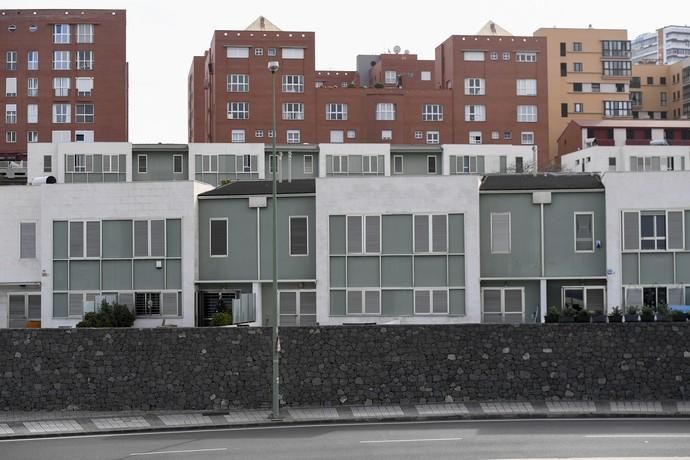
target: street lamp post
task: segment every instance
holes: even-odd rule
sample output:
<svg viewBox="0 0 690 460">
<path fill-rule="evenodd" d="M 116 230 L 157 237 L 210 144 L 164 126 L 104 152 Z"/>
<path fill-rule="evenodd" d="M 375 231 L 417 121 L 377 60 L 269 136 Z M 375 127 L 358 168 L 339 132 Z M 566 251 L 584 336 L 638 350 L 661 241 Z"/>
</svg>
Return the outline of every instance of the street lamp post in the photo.
<svg viewBox="0 0 690 460">
<path fill-rule="evenodd" d="M 279 61 L 269 61 L 268 68 L 272 75 L 272 156 L 271 160 L 272 170 L 272 209 L 273 213 L 272 234 L 273 241 L 272 250 L 272 257 L 273 279 L 272 286 L 273 308 L 272 349 L 272 418 L 275 420 L 280 419 L 279 394 L 279 385 L 280 381 L 279 372 L 279 361 L 280 345 L 278 331 L 280 318 L 278 300 L 277 261 L 277 189 L 276 174 L 277 166 L 276 143 L 277 130 L 276 129 L 276 97 L 275 80 L 279 65 Z"/>
</svg>

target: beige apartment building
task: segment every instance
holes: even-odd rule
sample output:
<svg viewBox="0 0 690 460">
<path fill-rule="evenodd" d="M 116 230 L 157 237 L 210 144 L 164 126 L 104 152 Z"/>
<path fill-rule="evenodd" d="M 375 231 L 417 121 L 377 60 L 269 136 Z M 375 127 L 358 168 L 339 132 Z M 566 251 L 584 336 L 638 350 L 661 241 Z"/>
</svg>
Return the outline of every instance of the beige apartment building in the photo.
<svg viewBox="0 0 690 460">
<path fill-rule="evenodd" d="M 629 93 L 629 86 L 632 75 L 631 46 L 625 29 L 563 28 L 540 28 L 532 35 L 547 38 L 549 145 L 548 151 L 549 165 L 554 168 L 558 168 L 558 138 L 571 120 L 591 120 L 632 118 L 632 108 Z"/>
<path fill-rule="evenodd" d="M 633 75 L 630 86 L 630 96 L 632 103 L 633 119 L 687 119 L 690 107 L 688 103 L 690 98 L 690 58 L 670 64 L 637 64 L 633 66 Z"/>
</svg>

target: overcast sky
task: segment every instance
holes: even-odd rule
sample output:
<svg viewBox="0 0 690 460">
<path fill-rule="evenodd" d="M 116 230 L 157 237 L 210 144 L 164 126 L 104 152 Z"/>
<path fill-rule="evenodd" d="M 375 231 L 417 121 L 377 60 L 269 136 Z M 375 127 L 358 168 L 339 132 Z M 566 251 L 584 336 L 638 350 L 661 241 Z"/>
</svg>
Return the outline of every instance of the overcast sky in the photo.
<svg viewBox="0 0 690 460">
<path fill-rule="evenodd" d="M 475 34 L 490 19 L 515 35 L 530 35 L 540 27 L 584 27 L 628 29 L 628 38 L 671 24 L 682 25 L 690 21 L 690 8 L 686 0 L 656 0 L 651 3 L 639 4 L 618 0 L 520 0 L 445 1 L 425 0 L 416 4 L 405 0 L 370 1 L 354 0 L 317 1 L 289 0 L 202 0 L 181 2 L 173 0 L 0 0 L 0 9 L 21 8 L 110 8 L 127 10 L 127 55 L 130 66 L 130 142 L 187 142 L 187 97 L 186 82 L 192 55 L 201 55 L 209 45 L 213 30 L 243 30 L 261 14 L 285 31 L 314 31 L 316 35 L 316 65 L 318 70 L 355 70 L 355 55 L 386 52 L 397 45 L 419 55 L 420 59 L 433 59 L 435 47 L 452 34 Z"/>
</svg>

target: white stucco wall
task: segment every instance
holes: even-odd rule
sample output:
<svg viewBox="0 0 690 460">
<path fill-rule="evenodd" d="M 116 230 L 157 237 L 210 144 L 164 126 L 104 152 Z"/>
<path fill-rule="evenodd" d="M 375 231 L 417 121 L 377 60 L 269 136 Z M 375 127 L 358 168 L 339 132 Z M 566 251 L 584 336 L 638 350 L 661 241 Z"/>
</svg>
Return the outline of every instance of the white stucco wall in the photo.
<svg viewBox="0 0 690 460">
<path fill-rule="evenodd" d="M 386 214 L 415 213 L 464 213 L 465 283 L 465 301 L 466 315 L 461 317 L 449 316 L 432 317 L 428 316 L 394 317 L 387 316 L 380 318 L 383 322 L 394 320 L 409 324 L 450 323 L 480 323 L 479 252 L 479 176 L 418 177 L 404 176 L 375 178 L 344 177 L 316 179 L 316 265 L 317 287 L 317 321 L 323 325 L 341 324 L 345 322 L 366 322 L 377 321 L 378 317 L 366 316 L 330 317 L 329 273 L 329 215 L 368 213 Z"/>
<path fill-rule="evenodd" d="M 690 207 L 690 171 L 678 172 L 633 172 L 610 174 L 605 174 L 602 179 L 606 189 L 606 249 L 608 276 L 607 303 L 610 307 L 623 305 L 622 292 L 621 253 L 622 249 L 621 238 L 621 211 L 627 209 L 663 209 L 686 208 Z"/>
<path fill-rule="evenodd" d="M 609 170 L 608 158 L 616 157 L 616 171 L 630 171 L 630 157 L 661 157 L 661 170 L 665 171 L 667 167 L 666 158 L 672 155 L 675 159 L 675 169 L 681 168 L 680 158 L 685 158 L 685 170 L 690 169 L 690 146 L 659 146 L 655 145 L 629 146 L 594 146 L 561 156 L 561 163 L 563 171 L 582 172 L 581 166 L 584 159 L 585 163 L 585 172 L 605 172 Z M 578 159 L 581 164 L 575 164 Z"/>
<path fill-rule="evenodd" d="M 259 179 L 265 179 L 265 144 L 261 143 L 191 143 L 187 145 L 189 146 L 188 164 L 189 178 L 193 180 L 196 173 L 195 164 L 195 155 L 200 154 L 219 155 L 244 155 L 248 154 L 257 156 L 257 171 Z"/>
<path fill-rule="evenodd" d="M 356 143 L 323 143 L 319 145 L 319 177 L 326 177 L 327 171 L 327 164 L 326 166 L 327 155 L 354 155 L 373 156 L 384 155 L 384 168 L 386 176 L 390 176 L 390 144 Z"/>
<path fill-rule="evenodd" d="M 126 181 L 131 183 L 132 177 L 131 164 L 132 148 L 132 144 L 125 142 L 72 142 L 70 143 L 42 143 L 28 144 L 28 168 L 27 175 L 29 184 L 35 176 L 36 177 L 51 175 L 55 177 L 58 183 L 64 183 L 65 173 L 65 155 L 72 154 L 122 154 L 126 155 Z M 43 157 L 46 155 L 52 155 L 52 173 L 45 173 L 43 169 Z"/>
</svg>

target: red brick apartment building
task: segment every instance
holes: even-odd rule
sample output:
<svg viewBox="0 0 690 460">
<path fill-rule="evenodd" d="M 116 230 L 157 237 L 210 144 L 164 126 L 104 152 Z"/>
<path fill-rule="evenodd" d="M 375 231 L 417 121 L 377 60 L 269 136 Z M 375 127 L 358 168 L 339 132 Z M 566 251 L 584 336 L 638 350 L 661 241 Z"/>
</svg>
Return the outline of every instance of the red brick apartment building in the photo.
<svg viewBox="0 0 690 460">
<path fill-rule="evenodd" d="M 452 36 L 436 48 L 435 60 L 421 60 L 408 52 L 375 56 L 364 71 L 319 71 L 315 69 L 314 32 L 282 32 L 264 18 L 259 18 L 245 30 L 215 31 L 209 50 L 193 59 L 189 74 L 189 142 L 270 142 L 273 135 L 271 111 L 272 75 L 267 67 L 269 61 L 279 61 L 280 68 L 276 75 L 276 92 L 277 144 L 325 142 L 415 144 L 473 143 L 494 144 L 534 144 L 544 153 L 548 144 L 546 39 L 542 37 L 517 37 L 503 35 Z M 540 165 L 548 164 L 548 155 L 541 154 Z M 368 75 L 369 81 L 360 81 L 359 75 Z"/>
<path fill-rule="evenodd" d="M 0 14 L 0 57 L 5 61 L 0 64 L 0 81 L 5 90 L 0 92 L 2 116 L 0 123 L 0 157 L 21 159 L 25 158 L 28 142 L 109 141 L 128 141 L 128 65 L 126 61 L 126 12 L 122 10 L 83 10 L 79 9 L 41 10 L 19 10 L 1 9 Z"/>
</svg>

